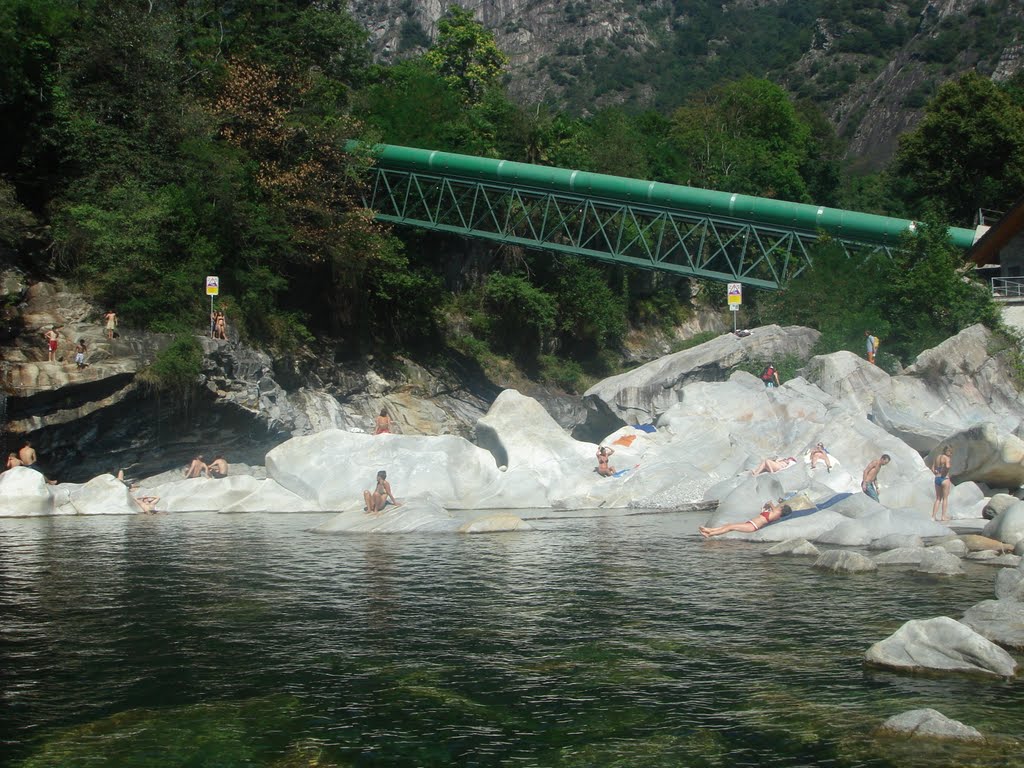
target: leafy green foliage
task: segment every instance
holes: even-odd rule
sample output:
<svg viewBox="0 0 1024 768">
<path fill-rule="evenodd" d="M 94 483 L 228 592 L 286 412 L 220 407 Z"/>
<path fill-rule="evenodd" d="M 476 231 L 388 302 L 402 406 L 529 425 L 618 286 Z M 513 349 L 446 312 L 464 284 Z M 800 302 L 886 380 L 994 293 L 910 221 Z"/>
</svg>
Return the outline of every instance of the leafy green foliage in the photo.
<svg viewBox="0 0 1024 768">
<path fill-rule="evenodd" d="M 918 128 L 901 137 L 895 161 L 895 172 L 905 180 L 904 197 L 938 206 L 957 222 L 970 223 L 979 208 L 1006 210 L 1019 195 L 1024 182 L 1024 100 L 1014 99 L 1012 91 L 1004 90 L 985 77 L 971 72 L 957 81 L 944 84 L 926 109 L 924 118 Z"/>
<path fill-rule="evenodd" d="M 152 364 L 140 374 L 141 381 L 158 390 L 185 393 L 196 385 L 202 367 L 202 351 L 196 339 L 190 335 L 183 334 L 175 337 L 169 346 L 160 352 Z"/>
<path fill-rule="evenodd" d="M 487 89 L 496 84 L 507 61 L 507 57 L 497 46 L 491 33 L 474 20 L 472 12 L 453 4 L 438 24 L 438 33 L 435 45 L 425 54 L 425 60 L 439 72 L 451 85 L 459 90 L 467 101 L 472 103 L 480 100 Z"/>
</svg>

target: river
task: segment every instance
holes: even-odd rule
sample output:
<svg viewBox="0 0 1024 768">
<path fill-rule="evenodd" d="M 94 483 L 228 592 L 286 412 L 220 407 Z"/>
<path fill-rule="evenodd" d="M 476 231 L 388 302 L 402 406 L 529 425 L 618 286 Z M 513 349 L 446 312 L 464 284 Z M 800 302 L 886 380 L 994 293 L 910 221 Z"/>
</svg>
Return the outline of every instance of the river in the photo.
<svg viewBox="0 0 1024 768">
<path fill-rule="evenodd" d="M 812 766 L 1022 765 L 1024 684 L 956 676 L 913 676 L 863 668 L 863 652 L 909 619 L 954 616 L 991 594 L 996 569 L 969 562 L 963 578 L 935 579 L 895 569 L 851 577 L 818 572 L 807 558 L 764 558 L 763 546 L 728 540 L 704 542 L 694 532 L 703 514 L 617 515 L 536 520 L 536 531 L 487 535 L 324 536 L 307 531 L 325 515 L 193 514 L 0 520 L 0 764 L 24 768 L 98 766 L 270 766 Z M 981 748 L 876 738 L 873 731 L 887 716 L 930 706 L 995 738 Z"/>
</svg>

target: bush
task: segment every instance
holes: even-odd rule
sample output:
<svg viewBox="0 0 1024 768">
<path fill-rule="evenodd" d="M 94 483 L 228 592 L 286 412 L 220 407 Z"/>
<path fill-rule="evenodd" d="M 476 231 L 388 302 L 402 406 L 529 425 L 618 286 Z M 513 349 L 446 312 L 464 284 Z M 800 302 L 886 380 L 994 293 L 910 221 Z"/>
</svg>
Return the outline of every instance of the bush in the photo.
<svg viewBox="0 0 1024 768">
<path fill-rule="evenodd" d="M 180 334 L 176 336 L 169 346 L 159 353 L 153 363 L 139 374 L 139 378 L 147 385 L 159 391 L 168 391 L 181 394 L 186 393 L 195 386 L 202 370 L 202 350 L 197 340 L 191 335 Z"/>
<path fill-rule="evenodd" d="M 539 359 L 539 370 L 541 381 L 556 386 L 570 393 L 578 394 L 584 391 L 589 387 L 590 379 L 585 373 L 583 369 L 577 362 L 552 355 L 542 355 Z"/>
</svg>

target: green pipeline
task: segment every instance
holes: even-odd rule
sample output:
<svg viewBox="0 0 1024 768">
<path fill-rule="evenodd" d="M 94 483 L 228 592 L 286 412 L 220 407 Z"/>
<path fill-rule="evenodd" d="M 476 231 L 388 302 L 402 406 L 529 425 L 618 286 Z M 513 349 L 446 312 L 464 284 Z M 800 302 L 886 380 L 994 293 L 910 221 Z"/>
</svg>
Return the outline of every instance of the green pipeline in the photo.
<svg viewBox="0 0 1024 768">
<path fill-rule="evenodd" d="M 787 230 L 811 233 L 822 231 L 838 239 L 884 246 L 896 246 L 902 234 L 915 231 L 917 224 L 913 221 L 826 207 L 587 172 L 393 145 L 375 145 L 374 154 L 379 166 L 386 169 L 430 174 L 526 188 L 545 193 L 562 193 L 687 212 Z M 962 249 L 970 248 L 974 240 L 974 230 L 950 227 L 951 243 Z M 356 150 L 358 142 L 349 142 L 347 149 Z"/>
</svg>

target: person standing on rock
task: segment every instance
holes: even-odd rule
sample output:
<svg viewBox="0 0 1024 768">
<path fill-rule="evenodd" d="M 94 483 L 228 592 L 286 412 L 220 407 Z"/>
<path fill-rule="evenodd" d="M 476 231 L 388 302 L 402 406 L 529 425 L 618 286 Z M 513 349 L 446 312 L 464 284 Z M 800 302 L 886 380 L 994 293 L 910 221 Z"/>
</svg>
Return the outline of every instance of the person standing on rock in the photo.
<svg viewBox="0 0 1024 768">
<path fill-rule="evenodd" d="M 104 315 L 106 332 L 108 340 L 112 340 L 114 338 L 117 325 L 117 314 L 112 310 L 108 310 Z"/>
<path fill-rule="evenodd" d="M 86 367 L 85 358 L 87 351 L 87 345 L 84 339 L 79 339 L 75 349 L 75 354 L 74 361 L 78 369 L 83 369 Z"/>
<path fill-rule="evenodd" d="M 372 493 L 365 489 L 363 493 L 366 511 L 371 514 L 375 514 L 382 511 L 389 502 L 395 506 L 400 506 L 400 503 L 394 498 L 385 470 L 381 470 L 377 473 L 376 480 L 376 485 L 375 489 Z"/>
<path fill-rule="evenodd" d="M 878 342 L 877 338 L 868 331 L 865 331 L 866 343 L 866 356 L 869 363 L 874 365 L 875 361 L 875 357 L 877 350 Z"/>
<path fill-rule="evenodd" d="M 876 482 L 877 476 L 880 468 L 888 464 L 892 458 L 887 454 L 882 454 L 880 458 L 869 463 L 864 470 L 861 485 L 863 492 L 875 501 L 880 503 L 878 493 Z"/>
<path fill-rule="evenodd" d="M 698 530 L 704 538 L 720 535 L 731 531 L 754 532 L 773 522 L 787 516 L 792 513 L 792 508 L 787 504 L 774 504 L 769 501 L 764 504 L 760 513 L 754 518 L 748 521 L 740 523 L 731 523 L 712 528 L 700 526 Z"/>
<path fill-rule="evenodd" d="M 56 362 L 56 354 L 59 342 L 59 335 L 56 329 L 56 326 L 53 326 L 44 333 L 44 339 L 46 340 L 48 351 L 48 362 Z"/>
<path fill-rule="evenodd" d="M 934 475 L 935 499 L 931 515 L 932 520 L 943 522 L 949 521 L 948 506 L 952 483 L 950 478 L 952 447 L 947 445 L 933 463 L 932 470 Z M 942 515 L 941 519 L 936 516 L 939 510 L 940 504 L 942 509 Z"/>
</svg>

